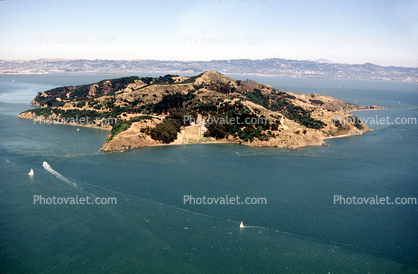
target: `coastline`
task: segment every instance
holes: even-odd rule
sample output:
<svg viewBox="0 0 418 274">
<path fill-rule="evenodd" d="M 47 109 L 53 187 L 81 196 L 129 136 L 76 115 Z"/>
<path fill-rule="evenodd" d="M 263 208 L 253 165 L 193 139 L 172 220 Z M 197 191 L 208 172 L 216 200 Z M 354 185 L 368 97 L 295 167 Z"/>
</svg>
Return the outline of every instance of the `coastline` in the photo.
<svg viewBox="0 0 418 274">
<path fill-rule="evenodd" d="M 181 142 L 181 138 L 180 137 L 174 141 L 170 143 L 147 143 L 146 145 L 132 146 L 117 149 L 101 150 L 108 144 L 105 142 L 100 150 L 100 151 L 105 152 L 121 152 L 137 148 L 148 146 L 179 146 L 199 144 L 231 144 L 242 145 L 250 147 L 276 147 L 289 149 L 294 150 L 300 148 L 311 146 L 328 146 L 327 142 L 319 143 L 304 144 L 280 145 L 275 144 L 271 145 L 261 142 L 244 142 L 237 140 L 228 139 L 218 140 L 203 141 L 188 143 Z M 45 124 L 56 124 L 73 126 L 106 130 L 110 132 L 113 127 L 109 126 L 104 127 L 91 124 L 82 124 L 62 122 L 52 121 Z M 353 136 L 363 135 L 365 132 L 361 134 L 346 134 L 335 136 L 323 137 L 318 139 L 323 141 L 327 139 L 342 138 Z M 19 118 L 27 119 L 31 120 L 35 119 L 29 115 L 19 115 Z M 381 110 L 383 109 L 377 109 L 371 108 L 367 109 L 366 108 L 362 109 L 358 109 L 353 111 Z M 40 125 L 43 123 L 39 121 Z M 374 131 L 370 129 L 370 130 L 366 131 Z M 36 119 L 35 122 L 36 125 Z"/>
<path fill-rule="evenodd" d="M 336 79 L 359 80 L 372 80 L 377 81 L 400 82 L 416 82 L 415 78 L 390 79 L 384 77 L 380 78 L 375 78 L 367 77 L 363 78 L 359 77 L 329 77 L 324 76 L 294 75 L 272 74 L 246 73 L 238 72 L 240 73 L 226 72 L 222 72 L 222 74 L 227 75 L 255 76 L 266 77 L 290 78 L 313 79 Z M 159 71 L 146 72 L 140 71 L 118 72 L 87 72 L 89 71 L 81 72 L 65 72 L 61 71 L 57 72 L 56 71 L 50 72 L 26 72 L 20 71 L 16 72 L 0 71 L 0 75 L 48 75 L 71 74 L 75 74 L 98 75 L 138 75 L 161 74 L 177 74 L 179 75 L 184 73 L 184 71 L 168 71 L 163 70 Z"/>
<path fill-rule="evenodd" d="M 136 149 L 144 147 L 149 147 L 170 146 L 178 146 L 178 147 L 191 145 L 216 144 L 231 144 L 257 148 L 281 148 L 285 149 L 296 150 L 300 148 L 311 146 L 328 146 L 328 144 L 303 145 L 299 146 L 288 147 L 282 146 L 264 146 L 252 145 L 242 142 L 224 141 L 220 140 L 222 141 L 211 141 L 207 142 L 191 143 L 176 143 L 174 142 L 166 144 L 162 143 L 156 144 L 151 144 L 144 146 L 133 147 L 129 147 L 125 149 L 109 150 L 105 150 L 107 151 L 100 149 L 99 151 L 108 153 L 117 152 L 124 152 L 129 150 Z M 106 145 L 104 144 L 102 148 Z M 351 136 L 353 135 L 348 135 Z"/>
<path fill-rule="evenodd" d="M 356 134 L 345 134 L 336 136 L 332 136 L 326 137 L 321 138 L 321 140 L 332 139 L 339 138 L 343 138 L 353 136 L 360 136 L 367 132 L 372 132 L 373 130 L 369 128 L 369 130 L 360 135 Z M 354 110 L 348 113 L 350 113 L 360 111 L 368 111 L 383 110 L 387 110 L 383 107 L 379 108 L 370 108 L 364 107 L 366 108 Z"/>
<path fill-rule="evenodd" d="M 345 135 L 334 136 L 328 137 L 324 137 L 320 139 L 322 140 L 328 139 L 343 138 L 353 136 L 358 136 L 360 135 L 350 134 L 343 134 Z"/>
<path fill-rule="evenodd" d="M 243 142 L 239 140 L 231 139 L 201 141 L 189 143 L 185 143 L 180 140 L 184 139 L 179 136 L 174 142 L 168 143 L 158 143 L 154 140 L 149 140 L 150 142 L 141 143 L 132 146 L 132 143 L 126 146 L 126 144 L 119 147 L 107 148 L 109 143 L 105 142 L 100 150 L 100 151 L 105 152 L 121 152 L 137 148 L 151 146 L 181 146 L 199 144 L 231 144 L 242 145 L 250 147 L 268 147 L 272 148 L 275 147 L 289 149 L 294 150 L 305 147 L 314 146 L 329 146 L 324 140 L 329 139 L 350 137 L 351 136 L 357 136 L 362 135 L 366 132 L 374 130 L 368 129 L 370 130 L 365 131 L 360 134 L 346 134 L 335 136 L 317 138 L 323 142 L 298 142 L 290 144 L 289 143 L 265 142 L 256 140 L 252 142 Z M 100 129 L 106 130 L 110 132 L 112 128 L 110 125 L 105 127 L 99 126 L 92 124 L 82 124 L 62 122 L 53 121 L 44 124 L 56 124 L 73 126 L 80 127 Z M 33 117 L 25 115 L 19 115 L 19 118 L 21 118 L 33 120 Z M 378 109 L 374 109 L 360 109 L 354 111 L 375 110 L 380 110 Z M 43 122 L 38 122 L 41 124 Z M 36 119 L 35 122 L 36 125 Z"/>
</svg>

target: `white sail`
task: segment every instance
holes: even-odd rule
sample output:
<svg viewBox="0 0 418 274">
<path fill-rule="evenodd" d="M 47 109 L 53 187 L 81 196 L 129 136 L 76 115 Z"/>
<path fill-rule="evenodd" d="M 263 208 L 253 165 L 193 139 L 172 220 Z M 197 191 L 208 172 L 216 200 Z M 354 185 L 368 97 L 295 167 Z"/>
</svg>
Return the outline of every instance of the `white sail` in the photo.
<svg viewBox="0 0 418 274">
<path fill-rule="evenodd" d="M 242 222 L 241 220 L 240 227 L 240 228 L 244 228 L 243 220 Z"/>
<path fill-rule="evenodd" d="M 28 175 L 33 176 L 34 174 L 34 172 L 32 168 L 29 173 L 28 174 Z"/>
</svg>

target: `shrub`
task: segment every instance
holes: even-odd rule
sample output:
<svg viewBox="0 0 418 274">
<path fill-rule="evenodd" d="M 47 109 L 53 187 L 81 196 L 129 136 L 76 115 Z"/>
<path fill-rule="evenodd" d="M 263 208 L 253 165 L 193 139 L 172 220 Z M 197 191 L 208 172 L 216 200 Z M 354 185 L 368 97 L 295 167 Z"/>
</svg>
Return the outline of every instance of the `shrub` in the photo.
<svg viewBox="0 0 418 274">
<path fill-rule="evenodd" d="M 176 120 L 172 119 L 165 119 L 165 120 L 156 126 L 155 128 L 151 129 L 151 137 L 152 139 L 160 141 L 164 143 L 170 143 L 177 139 L 177 134 L 180 130 L 181 125 Z"/>
</svg>

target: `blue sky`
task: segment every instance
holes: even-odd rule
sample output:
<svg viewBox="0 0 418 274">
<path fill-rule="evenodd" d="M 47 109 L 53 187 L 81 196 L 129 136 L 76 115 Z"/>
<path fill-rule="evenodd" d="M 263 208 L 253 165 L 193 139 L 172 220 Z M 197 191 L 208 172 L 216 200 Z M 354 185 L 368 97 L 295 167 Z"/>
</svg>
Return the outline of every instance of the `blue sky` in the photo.
<svg viewBox="0 0 418 274">
<path fill-rule="evenodd" d="M 386 65 L 416 67 L 418 63 L 418 1 L 280 1 L 258 0 L 174 1 L 133 1 L 129 0 L 109 1 L 88 0 L 84 1 L 57 0 L 53 1 L 6 0 L 0 2 L 0 60 L 17 59 L 59 58 L 68 59 L 134 59 L 189 60 L 250 59 L 279 58 L 300 60 L 325 58 L 338 63 L 371 63 Z"/>
</svg>

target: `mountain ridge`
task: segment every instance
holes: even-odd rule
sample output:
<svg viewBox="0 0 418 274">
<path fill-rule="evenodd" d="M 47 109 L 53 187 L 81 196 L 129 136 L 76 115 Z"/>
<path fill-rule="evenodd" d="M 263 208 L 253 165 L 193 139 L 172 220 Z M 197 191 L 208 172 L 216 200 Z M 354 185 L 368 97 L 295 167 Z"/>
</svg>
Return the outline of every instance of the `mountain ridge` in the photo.
<svg viewBox="0 0 418 274">
<path fill-rule="evenodd" d="M 307 60 L 297 60 L 274 58 L 267 58 L 258 60 L 244 59 L 216 60 L 206 61 L 172 61 L 141 59 L 135 60 L 97 60 L 76 59 L 72 60 L 58 59 L 14 60 L 0 60 L 0 74 L 11 73 L 127 73 L 137 72 L 142 73 L 198 74 L 208 70 L 212 70 L 227 74 L 247 74 L 286 77 L 363 79 L 410 81 L 417 81 L 418 68 L 387 66 L 382 66 L 369 63 L 361 64 L 351 64 L 335 63 L 325 59 L 319 59 L 315 61 Z"/>
</svg>

